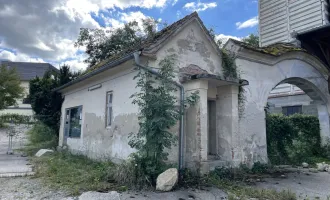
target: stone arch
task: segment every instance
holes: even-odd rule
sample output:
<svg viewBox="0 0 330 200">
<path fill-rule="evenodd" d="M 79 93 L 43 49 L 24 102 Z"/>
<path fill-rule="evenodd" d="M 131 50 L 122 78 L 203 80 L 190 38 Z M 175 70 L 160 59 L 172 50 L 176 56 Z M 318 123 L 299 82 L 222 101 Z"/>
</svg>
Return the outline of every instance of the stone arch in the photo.
<svg viewBox="0 0 330 200">
<path fill-rule="evenodd" d="M 248 80 L 250 85 L 246 87 L 246 94 L 245 111 L 243 116 L 239 121 L 239 142 L 241 157 L 241 162 L 250 164 L 258 161 L 267 162 L 266 127 L 264 108 L 267 102 L 270 92 L 278 85 L 284 83 L 288 83 L 296 85 L 306 92 L 306 94 L 310 96 L 313 101 L 318 102 L 318 106 L 319 118 L 321 122 L 321 135 L 324 141 L 330 137 L 329 128 L 330 98 L 327 77 L 324 72 L 326 67 L 314 57 L 306 53 L 298 52 L 285 54 L 280 57 L 267 60 L 263 58 L 263 62 L 258 62 L 258 60 L 250 60 L 239 58 L 235 61 L 242 72 L 242 78 Z"/>
</svg>

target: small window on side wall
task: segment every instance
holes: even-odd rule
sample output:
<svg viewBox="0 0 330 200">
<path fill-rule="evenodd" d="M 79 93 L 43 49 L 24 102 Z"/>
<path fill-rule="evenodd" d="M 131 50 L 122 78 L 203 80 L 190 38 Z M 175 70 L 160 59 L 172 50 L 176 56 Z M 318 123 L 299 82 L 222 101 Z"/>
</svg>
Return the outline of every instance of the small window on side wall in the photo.
<svg viewBox="0 0 330 200">
<path fill-rule="evenodd" d="M 106 97 L 106 127 L 107 127 L 111 126 L 112 120 L 112 108 L 113 96 L 113 92 L 107 92 Z"/>
<path fill-rule="evenodd" d="M 292 106 L 282 107 L 282 113 L 287 116 L 293 115 L 296 114 L 302 114 L 302 107 L 301 105 L 299 106 Z"/>
</svg>

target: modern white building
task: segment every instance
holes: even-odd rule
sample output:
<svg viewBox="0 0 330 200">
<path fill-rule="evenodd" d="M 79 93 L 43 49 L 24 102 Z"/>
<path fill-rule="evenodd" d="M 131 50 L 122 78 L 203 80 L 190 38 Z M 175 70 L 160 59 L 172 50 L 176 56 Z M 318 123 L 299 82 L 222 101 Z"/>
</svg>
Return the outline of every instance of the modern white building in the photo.
<svg viewBox="0 0 330 200">
<path fill-rule="evenodd" d="M 260 42 L 260 46 L 262 47 L 273 44 L 279 42 L 295 42 L 295 35 L 309 30 L 329 24 L 329 0 L 259 0 L 259 24 Z"/>
<path fill-rule="evenodd" d="M 17 100 L 17 105 L 15 106 L 8 107 L 7 109 L 3 110 L 0 111 L 0 115 L 8 113 L 12 114 L 12 113 L 16 114 L 25 115 L 33 115 L 33 113 L 31 105 L 29 102 L 28 97 L 27 99 L 29 92 L 29 81 L 34 78 L 37 77 L 43 77 L 45 73 L 49 70 L 55 71 L 59 71 L 55 67 L 48 63 L 42 63 L 22 62 L 0 61 L 0 65 L 4 65 L 10 67 L 15 68 L 20 77 L 21 82 L 21 86 L 24 87 L 24 98 L 22 99 Z"/>
</svg>

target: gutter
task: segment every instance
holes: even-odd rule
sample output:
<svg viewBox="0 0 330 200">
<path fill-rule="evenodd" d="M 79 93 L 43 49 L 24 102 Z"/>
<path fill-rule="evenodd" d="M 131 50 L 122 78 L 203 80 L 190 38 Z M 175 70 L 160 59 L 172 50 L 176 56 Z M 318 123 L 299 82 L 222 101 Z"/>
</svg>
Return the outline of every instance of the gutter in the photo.
<svg viewBox="0 0 330 200">
<path fill-rule="evenodd" d="M 180 123 L 179 144 L 179 171 L 183 170 L 183 165 L 184 145 L 184 105 L 185 91 L 183 85 L 174 81 L 168 80 L 171 83 L 179 88 L 180 88 L 180 110 L 181 114 Z M 144 70 L 149 72 L 154 75 L 159 76 L 157 77 L 164 78 L 163 76 L 151 68 L 147 66 L 142 65 L 139 58 L 141 54 L 141 52 L 136 52 L 134 53 L 135 65 Z"/>
<path fill-rule="evenodd" d="M 82 81 L 87 79 L 95 75 L 103 72 L 111 68 L 113 68 L 129 60 L 134 58 L 134 53 L 130 53 L 117 60 L 107 63 L 101 67 L 89 73 L 70 82 L 52 90 L 56 92 L 68 87 Z"/>
</svg>

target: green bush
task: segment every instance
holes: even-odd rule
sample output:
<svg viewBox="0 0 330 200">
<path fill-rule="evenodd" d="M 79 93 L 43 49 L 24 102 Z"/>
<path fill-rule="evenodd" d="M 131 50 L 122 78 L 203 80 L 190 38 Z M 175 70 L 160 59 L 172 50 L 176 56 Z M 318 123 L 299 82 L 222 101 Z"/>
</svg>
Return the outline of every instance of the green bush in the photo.
<svg viewBox="0 0 330 200">
<path fill-rule="evenodd" d="M 29 144 L 23 149 L 29 154 L 27 155 L 32 155 L 36 153 L 39 149 L 55 149 L 58 144 L 58 138 L 56 135 L 54 130 L 44 124 L 40 122 L 39 122 L 35 124 L 34 124 L 32 128 L 27 133 L 29 141 Z"/>
<path fill-rule="evenodd" d="M 322 152 L 321 143 L 320 130 L 320 126 L 318 118 L 314 116 L 304 115 L 298 114 L 290 116 L 286 116 L 279 114 L 269 114 L 266 119 L 267 139 L 268 152 L 268 156 L 272 164 L 299 164 L 302 162 L 310 162 L 313 157 L 320 157 Z"/>
<path fill-rule="evenodd" d="M 34 121 L 33 117 L 31 116 L 15 114 L 11 114 L 7 113 L 9 114 L 4 114 L 0 115 L 0 124 L 10 123 L 19 124 L 32 124 Z"/>
</svg>

